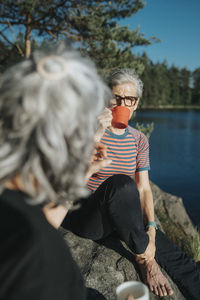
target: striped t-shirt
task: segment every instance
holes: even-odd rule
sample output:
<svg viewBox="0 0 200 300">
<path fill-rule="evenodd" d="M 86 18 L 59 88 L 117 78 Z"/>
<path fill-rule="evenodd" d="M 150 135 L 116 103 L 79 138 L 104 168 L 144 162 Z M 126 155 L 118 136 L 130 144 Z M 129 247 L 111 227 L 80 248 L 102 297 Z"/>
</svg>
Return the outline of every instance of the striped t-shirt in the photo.
<svg viewBox="0 0 200 300">
<path fill-rule="evenodd" d="M 139 131 L 129 126 L 128 126 L 125 131 L 123 135 L 117 135 L 107 130 L 106 131 L 101 140 L 101 142 L 107 146 L 107 151 L 108 159 L 112 159 L 112 163 L 108 166 L 102 169 L 97 173 L 93 174 L 90 178 L 88 182 L 88 186 L 90 190 L 95 191 L 101 183 L 105 181 L 109 177 L 116 174 L 124 174 L 133 177 L 136 171 L 137 172 L 151 169 L 150 168 L 149 159 L 149 145 L 147 137 Z"/>
</svg>

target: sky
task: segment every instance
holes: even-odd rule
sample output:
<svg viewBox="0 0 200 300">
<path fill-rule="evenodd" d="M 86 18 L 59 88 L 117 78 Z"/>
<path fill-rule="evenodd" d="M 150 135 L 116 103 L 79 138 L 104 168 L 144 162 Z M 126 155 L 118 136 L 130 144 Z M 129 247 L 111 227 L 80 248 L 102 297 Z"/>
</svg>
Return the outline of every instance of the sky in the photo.
<svg viewBox="0 0 200 300">
<path fill-rule="evenodd" d="M 129 25 L 129 29 L 135 29 L 138 25 L 140 29 L 140 33 L 144 33 L 146 38 L 153 36 L 159 38 L 162 42 L 144 47 L 134 47 L 136 48 L 132 51 L 137 54 L 145 51 L 150 59 L 155 63 L 159 61 L 162 62 L 166 59 L 168 66 L 174 65 L 180 68 L 186 68 L 192 71 L 198 67 L 200 67 L 200 0 L 146 0 L 146 5 L 144 9 L 140 10 L 133 16 L 124 20 L 120 25 Z"/>
</svg>

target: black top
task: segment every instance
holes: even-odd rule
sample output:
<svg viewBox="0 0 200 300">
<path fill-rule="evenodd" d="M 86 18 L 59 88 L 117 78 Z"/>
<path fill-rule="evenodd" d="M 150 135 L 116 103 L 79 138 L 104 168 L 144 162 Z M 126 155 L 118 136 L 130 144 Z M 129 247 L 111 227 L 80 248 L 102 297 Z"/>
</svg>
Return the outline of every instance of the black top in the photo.
<svg viewBox="0 0 200 300">
<path fill-rule="evenodd" d="M 22 193 L 17 191 L 5 190 L 0 198 L 0 300 L 68 300 L 66 299 L 80 300 L 85 299 L 85 290 L 82 277 L 78 268 L 73 259 L 67 246 L 60 233 L 48 223 L 40 207 L 27 204 L 25 200 L 26 196 Z"/>
</svg>

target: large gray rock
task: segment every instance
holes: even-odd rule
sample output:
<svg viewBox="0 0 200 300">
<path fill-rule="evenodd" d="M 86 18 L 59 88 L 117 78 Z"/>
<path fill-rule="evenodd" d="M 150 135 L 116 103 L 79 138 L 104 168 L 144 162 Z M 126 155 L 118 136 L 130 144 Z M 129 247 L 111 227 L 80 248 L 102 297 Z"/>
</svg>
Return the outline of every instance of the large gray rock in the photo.
<svg viewBox="0 0 200 300">
<path fill-rule="evenodd" d="M 124 243 L 119 242 L 114 238 L 106 238 L 105 245 L 99 244 L 90 240 L 81 238 L 68 231 L 62 230 L 64 237 L 71 250 L 72 255 L 79 266 L 84 277 L 86 286 L 98 290 L 108 300 L 116 300 L 115 293 L 116 287 L 121 283 L 125 281 L 134 280 L 141 281 L 135 261 L 133 256 Z M 174 291 L 174 295 L 167 297 L 163 297 L 166 299 L 181 300 L 185 299 L 177 287 L 167 275 L 164 270 L 163 270 L 169 281 Z M 150 293 L 150 300 L 161 299 L 152 293 Z M 101 297 L 96 296 L 96 300 L 101 299 Z"/>
<path fill-rule="evenodd" d="M 108 300 L 112 300 L 116 299 L 115 292 L 117 286 L 124 281 L 135 280 L 141 281 L 137 267 L 133 255 L 124 243 L 113 237 L 107 238 L 103 243 L 99 244 L 90 240 L 81 238 L 61 228 L 65 240 L 70 248 L 72 253 L 72 255 L 79 266 L 85 279 L 86 286 L 98 290 Z M 152 188 L 157 215 L 156 219 L 162 231 L 165 226 L 166 228 L 166 222 L 164 225 L 159 218 L 158 220 L 158 215 L 161 217 L 162 221 L 172 222 L 174 226 L 180 228 L 184 233 L 184 235 L 189 235 L 191 236 L 197 234 L 185 210 L 181 199 L 175 196 L 165 193 L 152 183 Z M 168 279 L 174 291 L 174 295 L 162 298 L 163 299 L 183 300 L 185 299 L 173 281 L 168 276 L 163 269 L 162 270 Z M 150 300 L 161 299 L 152 293 L 150 293 Z M 102 298 L 97 295 L 95 299 L 99 300 Z"/>
<path fill-rule="evenodd" d="M 178 197 L 162 191 L 159 187 L 152 183 L 151 184 L 152 191 L 153 193 L 155 210 L 156 212 L 162 227 L 165 231 L 166 233 L 166 230 L 169 226 L 177 231 L 181 232 L 184 236 L 193 237 L 197 234 L 197 232 L 192 223 L 187 213 L 183 204 L 182 198 Z"/>
</svg>

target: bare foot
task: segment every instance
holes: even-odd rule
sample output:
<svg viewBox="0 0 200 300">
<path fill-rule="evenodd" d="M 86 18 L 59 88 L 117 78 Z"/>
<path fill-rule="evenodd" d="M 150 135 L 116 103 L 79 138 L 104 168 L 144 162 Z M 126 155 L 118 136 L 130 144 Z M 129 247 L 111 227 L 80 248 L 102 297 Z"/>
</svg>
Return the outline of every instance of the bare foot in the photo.
<svg viewBox="0 0 200 300">
<path fill-rule="evenodd" d="M 138 262 L 138 265 L 142 274 L 142 277 L 144 281 L 149 287 L 150 291 L 161 297 L 166 296 L 172 295 L 173 293 L 173 291 L 167 279 L 162 273 L 155 259 L 154 259 L 147 262 L 142 263 L 144 264 L 139 264 Z"/>
</svg>

